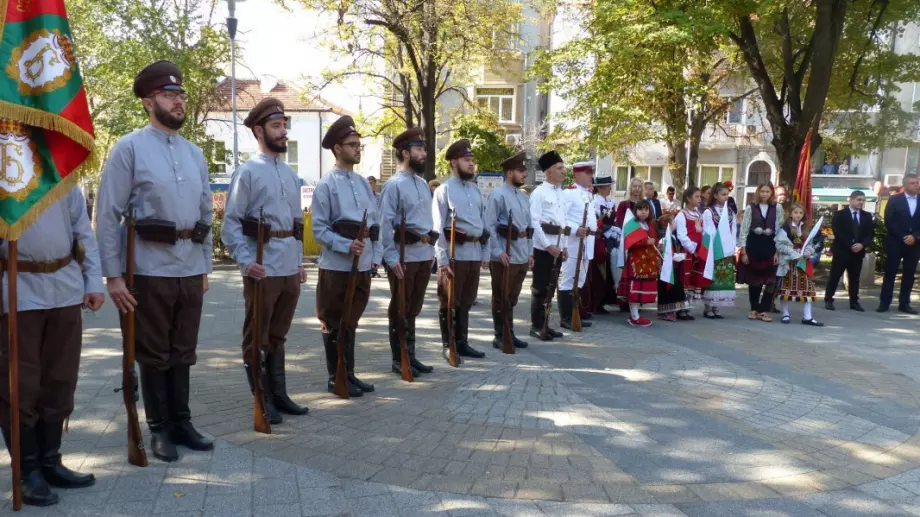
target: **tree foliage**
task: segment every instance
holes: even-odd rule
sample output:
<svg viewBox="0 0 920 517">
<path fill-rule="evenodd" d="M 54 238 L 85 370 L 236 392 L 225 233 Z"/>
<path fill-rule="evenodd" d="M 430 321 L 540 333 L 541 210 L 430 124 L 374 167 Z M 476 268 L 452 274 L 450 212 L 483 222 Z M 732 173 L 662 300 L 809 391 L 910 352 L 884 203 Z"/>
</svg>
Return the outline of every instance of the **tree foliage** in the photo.
<svg viewBox="0 0 920 517">
<path fill-rule="evenodd" d="M 453 134 L 456 139 L 466 138 L 470 140 L 472 150 L 476 158 L 478 172 L 502 172 L 501 163 L 518 151 L 505 143 L 502 129 L 495 114 L 488 111 L 478 111 L 468 114 L 455 116 L 452 121 Z M 449 164 L 445 158 L 446 147 L 437 153 L 437 171 L 439 176 L 448 176 L 450 172 Z"/>
<path fill-rule="evenodd" d="M 510 48 L 517 38 L 517 23 L 521 15 L 521 6 L 516 0 L 412 0 L 406 1 L 374 0 L 277 0 L 280 4 L 299 3 L 311 9 L 337 13 L 338 22 L 328 40 L 335 54 L 342 57 L 342 66 L 325 73 L 325 82 L 356 76 L 366 77 L 375 84 L 376 94 L 381 98 L 384 110 L 392 113 L 388 120 L 406 127 L 423 127 L 429 150 L 436 149 L 438 101 L 448 92 L 453 91 L 466 98 L 465 90 L 456 86 L 469 83 L 473 69 L 478 65 L 492 61 L 499 62 L 512 53 Z M 435 166 L 430 160 L 424 177 L 434 178 Z"/>
</svg>

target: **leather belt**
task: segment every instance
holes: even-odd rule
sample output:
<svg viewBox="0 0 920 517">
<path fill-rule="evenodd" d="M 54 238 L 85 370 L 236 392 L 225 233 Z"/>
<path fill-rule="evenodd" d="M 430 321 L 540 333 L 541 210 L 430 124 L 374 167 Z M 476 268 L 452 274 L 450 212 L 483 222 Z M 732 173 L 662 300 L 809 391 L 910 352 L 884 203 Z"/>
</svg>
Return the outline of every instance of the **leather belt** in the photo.
<svg viewBox="0 0 920 517">
<path fill-rule="evenodd" d="M 420 243 L 433 245 L 437 241 L 439 234 L 433 231 L 421 235 L 411 230 L 406 230 L 406 244 L 409 245 Z M 394 240 L 396 240 L 395 235 L 394 236 Z"/>
<path fill-rule="evenodd" d="M 455 240 L 456 244 L 462 245 L 468 243 L 477 242 L 484 245 L 488 240 L 489 236 L 488 232 L 475 236 L 469 235 L 458 230 L 456 233 Z M 448 241 L 451 239 L 451 233 L 450 228 L 446 228 L 442 231 Z"/>
<path fill-rule="evenodd" d="M 548 223 L 541 223 L 541 227 L 546 235 L 557 235 L 561 234 L 567 236 L 571 234 L 571 228 L 567 227 L 564 228 L 560 226 Z"/>
<path fill-rule="evenodd" d="M 526 228 L 523 233 L 516 228 L 512 227 L 511 232 L 511 240 L 514 241 L 519 240 L 520 238 L 533 239 L 533 228 Z M 506 237 L 508 234 L 508 229 L 507 225 L 499 225 L 497 228 L 498 234 L 503 237 Z"/>
<path fill-rule="evenodd" d="M 284 238 L 293 237 L 295 234 L 293 230 L 289 230 L 285 231 L 270 231 L 269 234 L 271 238 Z"/>
<path fill-rule="evenodd" d="M 60 259 L 47 261 L 23 261 L 21 260 L 17 262 L 17 271 L 21 273 L 44 273 L 48 274 L 57 272 L 70 264 L 74 260 L 72 255 Z M 9 260 L 0 260 L 0 267 L 5 272 L 9 266 Z"/>
<path fill-rule="evenodd" d="M 184 230 L 177 230 L 176 234 L 177 238 L 177 239 L 181 239 L 188 240 L 192 239 L 194 230 L 192 229 L 188 229 Z"/>
</svg>

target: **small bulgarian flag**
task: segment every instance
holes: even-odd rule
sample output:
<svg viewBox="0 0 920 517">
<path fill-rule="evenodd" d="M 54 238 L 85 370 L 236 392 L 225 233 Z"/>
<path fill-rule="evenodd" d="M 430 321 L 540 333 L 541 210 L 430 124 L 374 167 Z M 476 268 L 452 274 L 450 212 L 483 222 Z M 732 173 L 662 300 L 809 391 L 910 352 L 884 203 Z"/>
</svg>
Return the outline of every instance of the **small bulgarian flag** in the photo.
<svg viewBox="0 0 920 517">
<path fill-rule="evenodd" d="M 712 280 L 714 276 L 714 262 L 733 255 L 735 246 L 734 236 L 731 229 L 731 223 L 727 203 L 723 207 L 720 214 L 718 226 L 714 226 L 710 220 L 704 223 L 702 245 L 698 247 L 697 254 L 705 263 L 703 274 L 705 279 Z"/>
<path fill-rule="evenodd" d="M 86 95 L 76 58 L 64 0 L 0 0 L 0 125 L 0 238 L 15 240 L 51 205 L 64 196 L 74 186 L 82 170 L 93 166 L 94 132 Z"/>
<path fill-rule="evenodd" d="M 665 238 L 665 250 L 662 259 L 662 266 L 659 279 L 668 284 L 675 285 L 674 257 L 671 226 L 668 225 Z"/>
<path fill-rule="evenodd" d="M 813 266 L 812 261 L 804 257 L 804 250 L 813 240 L 816 236 L 818 231 L 821 229 L 823 221 L 823 216 L 821 216 L 818 221 L 811 230 L 807 238 L 803 243 L 802 254 L 797 261 L 796 266 L 800 269 L 805 272 L 808 277 L 813 277 Z"/>
</svg>

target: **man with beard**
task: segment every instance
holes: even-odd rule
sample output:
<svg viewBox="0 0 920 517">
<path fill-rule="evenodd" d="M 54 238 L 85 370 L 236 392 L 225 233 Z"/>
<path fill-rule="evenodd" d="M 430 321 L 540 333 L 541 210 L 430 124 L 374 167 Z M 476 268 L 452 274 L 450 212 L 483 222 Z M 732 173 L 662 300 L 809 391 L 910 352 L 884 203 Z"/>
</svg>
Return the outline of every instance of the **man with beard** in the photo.
<svg viewBox="0 0 920 517">
<path fill-rule="evenodd" d="M 534 228 L 532 243 L 534 260 L 531 290 L 531 336 L 546 341 L 563 337 L 562 333 L 550 328 L 545 340 L 541 333 L 546 316 L 546 304 L 553 270 L 558 257 L 565 254 L 565 248 L 557 245 L 562 242 L 559 234 L 565 233 L 567 229 L 562 185 L 565 175 L 565 169 L 562 157 L 555 151 L 549 151 L 541 156 L 538 161 L 540 168 L 545 173 L 545 181 L 534 190 L 530 198 L 530 213 Z"/>
<path fill-rule="evenodd" d="M 244 120 L 244 125 L 253 132 L 261 152 L 242 165 L 233 175 L 228 194 L 221 237 L 230 254 L 239 266 L 243 277 L 245 308 L 242 349 L 244 367 L 250 387 L 253 391 L 253 368 L 260 368 L 263 400 L 266 418 L 273 424 L 282 423 L 281 413 L 304 416 L 309 410 L 293 402 L 286 392 L 285 343 L 297 305 L 302 284 L 306 282 L 306 273 L 302 265 L 302 248 L 303 224 L 297 176 L 293 169 L 282 160 L 280 155 L 287 151 L 287 118 L 282 101 L 269 97 L 259 102 Z M 260 364 L 252 365 L 253 316 L 257 309 L 262 323 L 260 331 Z M 268 237 L 263 246 L 263 265 L 256 262 L 259 216 L 264 216 L 264 232 Z M 258 283 L 261 287 L 260 307 L 254 307 L 254 295 Z"/>
<path fill-rule="evenodd" d="M 204 294 L 208 287 L 207 274 L 211 273 L 212 241 L 210 229 L 212 206 L 207 163 L 201 150 L 177 133 L 184 123 L 186 94 L 182 88 L 182 73 L 172 62 L 159 61 L 143 69 L 136 77 L 133 89 L 149 116 L 150 124 L 121 139 L 111 150 L 100 184 L 97 230 L 103 274 L 107 279 L 107 291 L 121 314 L 136 311 L 136 355 L 139 365 L 146 420 L 151 433 L 151 450 L 157 458 L 168 462 L 178 460 L 177 444 L 196 450 L 210 450 L 214 445 L 193 427 L 188 403 L 190 367 L 197 362 L 196 349 Z M 133 292 L 127 289 L 123 275 L 125 264 L 125 217 L 136 216 L 135 286 Z"/>
<path fill-rule="evenodd" d="M 581 311 L 581 307 L 574 307 L 574 303 L 582 304 L 580 300 L 575 300 L 573 294 L 575 281 L 580 289 L 584 287 L 587 276 L 589 261 L 593 258 L 595 233 L 597 226 L 596 212 L 591 208 L 593 197 L 592 193 L 594 165 L 591 161 L 573 164 L 574 185 L 563 192 L 567 223 L 569 227 L 577 229 L 566 239 L 568 255 L 561 268 L 558 305 L 562 327 L 571 330 L 571 320 L 573 313 L 573 307 Z M 584 245 L 580 264 L 578 264 L 578 252 L 583 240 Z M 586 225 L 582 226 L 586 205 L 588 205 Z M 582 327 L 590 327 L 591 323 L 583 320 Z M 589 314 L 582 313 L 582 319 L 590 318 Z M 575 279 L 576 268 L 580 275 Z"/>
<path fill-rule="evenodd" d="M 427 154 L 421 128 L 412 128 L 394 138 L 393 145 L 399 164 L 398 172 L 386 182 L 381 196 L 380 209 L 380 220 L 388 223 L 381 235 L 385 267 L 392 294 L 388 310 L 390 343 L 392 355 L 392 372 L 401 373 L 401 350 L 397 322 L 400 279 L 405 278 L 406 319 L 405 323 L 406 341 L 412 375 L 432 373 L 433 368 L 422 363 L 416 358 L 416 318 L 421 311 L 430 277 L 434 253 L 432 246 L 439 236 L 432 226 L 431 201 L 432 197 L 427 184 L 421 177 L 424 172 Z M 406 240 L 404 264 L 400 264 L 399 229 L 404 214 L 406 222 Z"/>
<path fill-rule="evenodd" d="M 502 186 L 491 193 L 487 202 L 485 227 L 492 235 L 489 248 L 490 268 L 492 292 L 492 313 L 495 336 L 493 340 L 493 348 L 502 348 L 505 318 L 511 326 L 510 332 L 513 345 L 517 348 L 525 348 L 529 345 L 515 336 L 513 329 L 513 309 L 516 305 L 528 269 L 533 266 L 534 260 L 533 256 L 531 219 L 529 198 L 521 189 L 527 176 L 526 153 L 522 152 L 502 162 L 506 182 Z M 512 218 L 510 256 L 505 252 L 509 229 L 508 221 L 509 212 Z M 505 293 L 503 279 L 506 274 L 510 275 L 509 290 Z M 503 304 L 508 313 L 503 315 Z"/>
<path fill-rule="evenodd" d="M 475 181 L 476 164 L 469 140 L 463 139 L 452 144 L 446 151 L 446 158 L 450 163 L 452 176 L 435 191 L 432 207 L 433 226 L 442 230 L 436 244 L 435 250 L 438 266 L 439 321 L 442 336 L 443 354 L 447 360 L 449 343 L 448 318 L 453 317 L 457 353 L 463 357 L 482 358 L 485 354 L 472 348 L 468 342 L 469 312 L 478 293 L 480 267 L 488 267 L 488 254 L 487 243 L 490 235 L 484 226 L 483 217 L 484 207 L 481 193 Z M 456 216 L 455 255 L 454 268 L 450 263 L 450 237 L 451 219 Z M 450 277 L 454 281 L 454 315 L 449 314 L 447 281 Z"/>
<path fill-rule="evenodd" d="M 322 140 L 322 147 L 331 150 L 336 160 L 335 168 L 323 176 L 314 194 L 312 226 L 314 237 L 323 247 L 319 261 L 319 272 L 316 293 L 316 308 L 324 343 L 328 376 L 327 390 L 333 393 L 338 355 L 337 342 L 342 338 L 347 370 L 347 386 L 350 397 L 358 397 L 375 390 L 373 385 L 359 380 L 355 374 L 355 334 L 358 322 L 368 303 L 371 281 L 371 270 L 379 263 L 382 251 L 378 238 L 379 233 L 377 204 L 367 180 L 354 171 L 354 166 L 360 163 L 362 147 L 361 140 L 351 116 L 343 116 L 333 123 Z M 355 255 L 359 257 L 357 282 L 350 313 L 343 323 L 346 293 Z M 360 235 L 362 216 L 367 216 L 365 235 Z"/>
</svg>

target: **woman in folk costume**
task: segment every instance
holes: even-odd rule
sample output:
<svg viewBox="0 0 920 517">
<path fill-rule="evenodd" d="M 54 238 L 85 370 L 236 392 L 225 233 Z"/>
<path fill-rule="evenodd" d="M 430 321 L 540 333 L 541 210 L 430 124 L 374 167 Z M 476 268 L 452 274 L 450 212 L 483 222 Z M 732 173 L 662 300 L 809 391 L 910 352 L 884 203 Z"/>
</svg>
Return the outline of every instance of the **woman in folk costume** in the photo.
<svg viewBox="0 0 920 517">
<path fill-rule="evenodd" d="M 778 295 L 781 306 L 783 324 L 790 324 L 789 301 L 795 301 L 804 302 L 802 325 L 821 327 L 825 325 L 815 320 L 812 315 L 812 304 L 816 295 L 815 285 L 812 276 L 811 263 L 808 259 L 815 253 L 812 243 L 804 244 L 811 229 L 803 220 L 805 213 L 804 207 L 797 203 L 791 203 L 789 218 L 776 235 L 776 247 L 780 256 L 780 260 L 777 275 L 780 279 L 780 285 Z M 801 258 L 806 259 L 800 268 Z"/>
<path fill-rule="evenodd" d="M 597 235 L 595 242 L 594 254 L 589 266 L 586 297 L 588 311 L 597 314 L 609 314 L 604 305 L 616 303 L 616 294 L 609 257 L 614 247 L 608 245 L 618 230 L 614 225 L 615 215 L 614 211 L 616 204 L 610 196 L 613 182 L 611 176 L 597 174 L 594 179 L 593 188 L 594 192 L 593 205 L 597 218 Z"/>
<path fill-rule="evenodd" d="M 625 266 L 619 287 L 619 299 L 628 305 L 630 313 L 628 320 L 629 325 L 645 327 L 652 325 L 650 320 L 639 315 L 639 307 L 645 303 L 655 303 L 657 298 L 657 285 L 662 258 L 657 250 L 657 233 L 655 220 L 651 215 L 651 206 L 648 200 L 643 199 L 636 202 L 632 218 L 628 216 L 624 222 L 622 242 L 625 254 Z"/>
<path fill-rule="evenodd" d="M 704 290 L 711 282 L 705 279 L 703 275 L 705 262 L 697 253 L 701 245 L 703 236 L 702 214 L 698 210 L 701 200 L 701 191 L 696 187 L 688 187 L 684 192 L 682 198 L 683 209 L 675 216 L 676 237 L 680 243 L 680 248 L 687 256 L 683 265 L 683 286 L 688 302 L 700 299 Z M 683 319 L 693 320 L 695 318 L 686 310 Z"/>
<path fill-rule="evenodd" d="M 738 265 L 737 282 L 749 285 L 749 298 L 751 310 L 748 319 L 768 322 L 772 321 L 771 310 L 776 278 L 778 260 L 775 240 L 783 223 L 783 207 L 775 202 L 775 191 L 771 184 L 765 183 L 758 186 L 756 193 L 756 202 L 747 206 L 744 212 L 738 245 L 741 250 L 740 261 Z"/>
<path fill-rule="evenodd" d="M 719 312 L 719 307 L 733 307 L 736 291 L 735 285 L 736 275 L 735 255 L 736 215 L 727 205 L 730 190 L 722 183 L 716 183 L 711 190 L 707 207 L 702 216 L 704 240 L 710 236 L 708 253 L 714 253 L 716 249 L 715 245 L 716 239 L 720 239 L 721 249 L 729 256 L 714 259 L 714 265 L 712 283 L 707 286 L 702 296 L 704 303 L 704 317 L 708 319 L 725 319 Z M 727 218 L 728 232 L 719 232 L 718 228 L 724 211 Z"/>
<path fill-rule="evenodd" d="M 672 263 L 673 279 L 672 284 L 658 278 L 658 296 L 657 300 L 659 317 L 667 321 L 688 320 L 694 319 L 689 313 L 690 303 L 686 295 L 683 283 L 685 276 L 683 272 L 689 264 L 688 257 L 681 249 L 680 242 L 676 234 L 676 223 L 673 218 L 668 224 L 671 230 Z M 664 254 L 667 248 L 667 231 L 659 243 L 659 250 Z"/>
<path fill-rule="evenodd" d="M 643 199 L 644 191 L 644 182 L 641 178 L 633 177 L 630 182 L 628 190 L 628 197 L 617 205 L 616 209 L 615 224 L 622 235 L 622 229 L 626 216 L 626 211 L 632 211 L 634 214 L 634 207 L 637 202 Z M 622 271 L 625 266 L 625 255 L 622 243 L 622 238 L 620 238 L 620 245 L 616 249 L 615 275 L 618 279 L 617 284 L 619 286 L 622 275 Z M 618 299 L 621 312 L 628 312 L 629 308 L 626 302 Z M 619 294 L 619 287 L 617 291 Z"/>
</svg>

